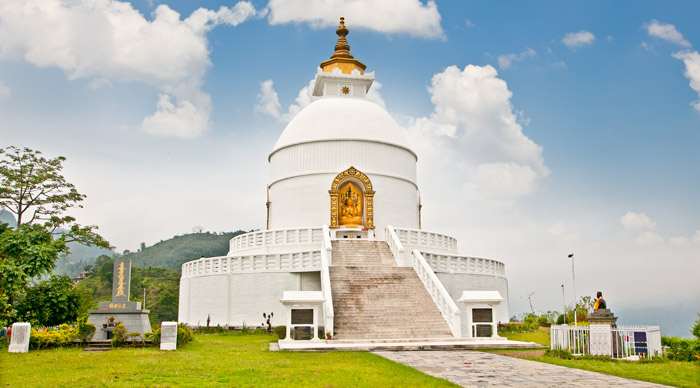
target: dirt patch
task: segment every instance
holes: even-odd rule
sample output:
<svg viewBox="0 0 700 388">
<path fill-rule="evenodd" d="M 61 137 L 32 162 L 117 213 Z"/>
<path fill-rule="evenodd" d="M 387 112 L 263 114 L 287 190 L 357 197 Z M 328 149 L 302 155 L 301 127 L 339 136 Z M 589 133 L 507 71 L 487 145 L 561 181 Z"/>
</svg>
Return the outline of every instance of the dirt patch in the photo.
<svg viewBox="0 0 700 388">
<path fill-rule="evenodd" d="M 515 351 L 509 350 L 511 351 L 496 351 L 492 353 L 494 353 L 511 357 L 518 358 L 527 358 L 531 357 L 535 358 L 542 357 L 546 350 L 533 350 Z"/>
</svg>

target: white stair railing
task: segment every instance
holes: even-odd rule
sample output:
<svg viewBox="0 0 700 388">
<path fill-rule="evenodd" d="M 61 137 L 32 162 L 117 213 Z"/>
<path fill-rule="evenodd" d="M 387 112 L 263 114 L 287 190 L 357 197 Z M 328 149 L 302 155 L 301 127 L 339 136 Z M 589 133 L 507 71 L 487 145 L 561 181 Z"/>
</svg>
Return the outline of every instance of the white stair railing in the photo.
<svg viewBox="0 0 700 388">
<path fill-rule="evenodd" d="M 324 330 L 334 336 L 334 314 L 330 278 L 329 267 L 332 263 L 332 248 L 330 236 L 330 228 L 326 225 L 322 225 L 323 235 L 321 254 L 321 269 L 320 273 L 321 277 L 321 283 L 324 300 Z"/>
<path fill-rule="evenodd" d="M 412 252 L 412 265 L 422 282 L 424 286 L 433 300 L 449 326 L 454 337 L 461 337 L 461 313 L 458 307 L 445 288 L 428 264 L 420 252 L 417 249 Z"/>
<path fill-rule="evenodd" d="M 412 264 L 406 260 L 405 250 L 397 234 L 392 226 L 387 226 L 385 229 L 385 234 L 388 244 L 398 266 L 401 267 L 408 267 Z"/>
</svg>

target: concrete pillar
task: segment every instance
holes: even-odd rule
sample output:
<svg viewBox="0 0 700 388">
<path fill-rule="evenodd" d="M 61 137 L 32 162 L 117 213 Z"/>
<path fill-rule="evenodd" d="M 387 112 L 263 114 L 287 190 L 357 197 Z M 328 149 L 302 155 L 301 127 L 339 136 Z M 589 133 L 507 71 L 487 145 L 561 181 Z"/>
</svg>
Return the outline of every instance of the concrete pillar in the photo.
<svg viewBox="0 0 700 388">
<path fill-rule="evenodd" d="M 612 328 L 616 327 L 616 323 L 617 317 L 607 309 L 598 309 L 589 315 L 588 319 L 590 326 L 590 355 L 612 356 Z"/>
</svg>

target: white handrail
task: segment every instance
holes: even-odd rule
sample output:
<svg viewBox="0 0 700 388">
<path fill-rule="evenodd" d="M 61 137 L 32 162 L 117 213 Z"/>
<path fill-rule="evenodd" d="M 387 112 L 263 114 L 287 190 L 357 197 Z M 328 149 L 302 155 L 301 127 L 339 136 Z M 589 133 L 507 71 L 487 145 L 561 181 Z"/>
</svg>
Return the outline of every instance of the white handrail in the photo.
<svg viewBox="0 0 700 388">
<path fill-rule="evenodd" d="M 397 234 L 392 226 L 387 226 L 385 229 L 385 235 L 387 239 L 387 242 L 398 266 L 405 267 L 410 266 L 410 263 L 406 263 L 405 254 L 405 250 Z"/>
<path fill-rule="evenodd" d="M 292 245 L 320 245 L 322 231 L 321 227 L 303 228 L 277 229 L 251 232 L 239 235 L 231 239 L 229 243 L 229 255 L 250 249 L 265 247 Z"/>
<path fill-rule="evenodd" d="M 275 254 L 245 255 L 237 256 L 223 256 L 198 259 L 184 263 L 181 268 L 181 278 L 187 278 L 216 274 L 223 274 L 245 272 L 303 271 L 319 271 L 322 265 L 321 260 L 322 250 L 311 250 L 302 252 Z"/>
<path fill-rule="evenodd" d="M 505 265 L 501 262 L 494 260 L 482 258 L 478 258 L 455 255 L 436 254 L 425 252 L 421 252 L 432 269 L 437 272 L 467 273 L 480 274 L 485 274 L 499 276 L 505 276 Z"/>
<path fill-rule="evenodd" d="M 332 246 L 330 236 L 330 230 L 327 225 L 323 225 L 323 245 L 321 251 L 321 268 L 320 272 L 321 278 L 321 283 L 324 300 L 324 330 L 334 336 L 334 313 L 330 278 L 329 267 L 332 262 Z"/>
<path fill-rule="evenodd" d="M 457 240 L 453 237 L 439 233 L 422 230 L 405 228 L 395 228 L 395 231 L 403 245 L 409 250 L 416 249 L 432 251 L 435 250 L 441 251 L 447 253 L 458 253 Z"/>
<path fill-rule="evenodd" d="M 458 307 L 445 288 L 428 264 L 421 252 L 416 249 L 412 253 L 412 261 L 413 267 L 428 292 L 446 321 L 451 330 L 454 337 L 461 337 L 461 313 Z"/>
</svg>

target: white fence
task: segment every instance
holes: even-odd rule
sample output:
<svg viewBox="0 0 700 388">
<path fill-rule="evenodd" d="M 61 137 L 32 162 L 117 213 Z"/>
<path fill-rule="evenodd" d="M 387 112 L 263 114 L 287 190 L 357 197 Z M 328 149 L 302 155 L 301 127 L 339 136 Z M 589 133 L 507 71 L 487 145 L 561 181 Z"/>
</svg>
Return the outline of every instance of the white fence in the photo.
<svg viewBox="0 0 700 388">
<path fill-rule="evenodd" d="M 280 229 L 252 232 L 236 236 L 230 240 L 230 253 L 249 249 L 265 247 L 268 248 L 281 245 L 285 245 L 298 244 L 298 245 L 311 244 L 320 245 L 323 238 L 323 232 L 321 227 L 315 228 Z"/>
<path fill-rule="evenodd" d="M 433 300 L 441 313 L 447 322 L 451 330 L 454 337 L 461 337 L 461 313 L 458 307 L 428 264 L 420 252 L 416 249 L 412 254 L 413 267 Z"/>
<path fill-rule="evenodd" d="M 422 251 L 434 249 L 455 253 L 458 253 L 457 244 L 457 240 L 453 237 L 437 233 L 421 230 L 396 228 L 395 231 L 401 242 L 408 251 L 412 251 L 414 249 L 418 249 Z"/>
<path fill-rule="evenodd" d="M 609 353 L 610 357 L 618 359 L 655 358 L 662 355 L 661 336 L 659 326 L 619 326 L 611 329 L 610 334 L 602 334 L 611 336 L 609 343 L 611 344 Z M 584 326 L 555 325 L 550 328 L 551 349 L 563 349 L 574 355 L 589 355 L 591 351 L 591 338 L 590 327 Z"/>
<path fill-rule="evenodd" d="M 405 250 L 395 230 L 392 226 L 387 226 L 385 229 L 385 237 L 396 262 L 398 266 L 403 267 L 408 267 L 412 265 L 412 261 L 406 259 Z"/>
<path fill-rule="evenodd" d="M 199 259 L 182 264 L 182 278 L 186 278 L 214 274 L 224 274 L 242 272 L 254 272 L 273 271 L 277 270 L 284 271 L 298 271 L 302 272 L 311 271 L 319 271 L 321 268 L 321 250 L 282 254 L 249 255 L 237 256 L 225 256 Z"/>
<path fill-rule="evenodd" d="M 477 258 L 454 255 L 445 255 L 422 252 L 423 256 L 434 271 L 441 272 L 456 272 L 493 275 L 500 276 L 505 276 L 505 265 L 498 261 L 481 258 Z"/>
</svg>

